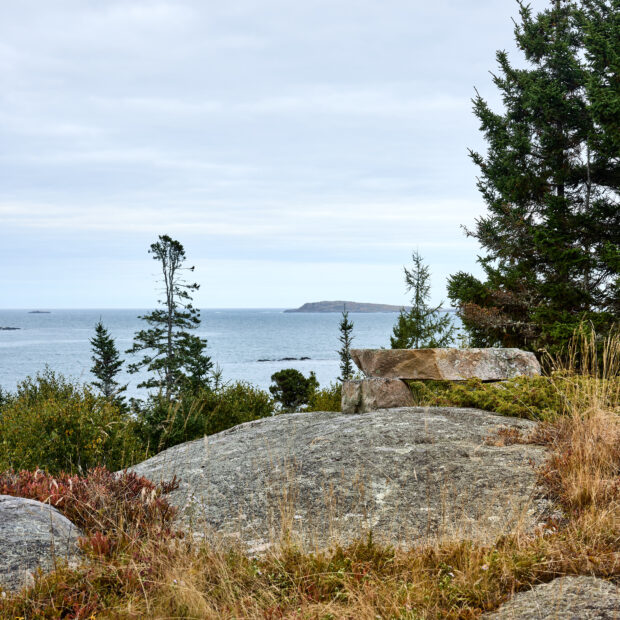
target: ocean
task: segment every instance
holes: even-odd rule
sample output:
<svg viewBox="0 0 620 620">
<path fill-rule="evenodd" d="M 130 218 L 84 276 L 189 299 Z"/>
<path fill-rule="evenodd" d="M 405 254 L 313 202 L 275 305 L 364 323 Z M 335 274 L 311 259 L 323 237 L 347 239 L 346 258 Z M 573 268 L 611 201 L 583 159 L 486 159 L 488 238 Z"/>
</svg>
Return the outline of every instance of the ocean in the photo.
<svg viewBox="0 0 620 620">
<path fill-rule="evenodd" d="M 201 311 L 202 324 L 194 333 L 208 340 L 208 353 L 222 371 L 224 381 L 244 380 L 264 389 L 270 385 L 272 373 L 284 368 L 295 368 L 307 375 L 313 370 L 323 387 L 339 376 L 338 341 L 341 315 L 337 313 L 286 313 L 279 309 L 208 309 Z M 48 365 L 51 369 L 81 382 L 92 382 L 90 339 L 94 334 L 94 326 L 100 318 L 113 337 L 124 359 L 134 361 L 123 352 L 131 347 L 134 333 L 147 325 L 137 317 L 149 311 L 136 309 L 64 310 L 37 315 L 26 310 L 0 310 L 0 327 L 16 327 L 15 331 L 0 330 L 0 387 L 12 392 L 20 381 L 41 371 Z M 365 348 L 389 347 L 389 338 L 398 313 L 350 313 L 354 326 L 354 347 Z M 145 397 L 147 391 L 136 388 L 142 377 L 123 373 L 119 380 L 129 384 L 128 391 L 129 396 Z M 310 358 L 292 361 L 283 358 Z"/>
</svg>

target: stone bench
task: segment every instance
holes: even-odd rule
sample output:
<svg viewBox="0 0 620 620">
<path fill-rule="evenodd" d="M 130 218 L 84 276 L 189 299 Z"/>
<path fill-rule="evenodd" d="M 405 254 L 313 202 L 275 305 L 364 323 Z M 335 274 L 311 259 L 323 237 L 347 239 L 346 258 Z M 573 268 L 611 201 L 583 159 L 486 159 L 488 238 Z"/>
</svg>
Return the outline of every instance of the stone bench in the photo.
<svg viewBox="0 0 620 620">
<path fill-rule="evenodd" d="M 467 349 L 445 348 L 427 349 L 352 349 L 351 354 L 354 361 L 367 378 L 361 380 L 344 382 L 342 392 L 342 412 L 347 413 L 360 413 L 385 408 L 414 406 L 413 398 L 406 380 L 464 381 L 475 377 L 483 381 L 498 381 L 520 376 L 534 376 L 540 374 L 540 366 L 534 354 L 513 348 L 471 348 Z"/>
</svg>

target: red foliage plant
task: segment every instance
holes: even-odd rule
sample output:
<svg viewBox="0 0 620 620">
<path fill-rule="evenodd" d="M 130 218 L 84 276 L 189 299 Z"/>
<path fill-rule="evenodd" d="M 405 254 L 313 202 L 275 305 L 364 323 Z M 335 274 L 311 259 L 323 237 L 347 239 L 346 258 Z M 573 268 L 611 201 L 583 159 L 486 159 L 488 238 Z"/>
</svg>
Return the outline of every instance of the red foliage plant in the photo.
<svg viewBox="0 0 620 620">
<path fill-rule="evenodd" d="M 100 466 L 88 471 L 85 476 L 62 474 L 54 476 L 39 470 L 35 471 L 6 472 L 0 474 L 0 494 L 27 498 L 51 504 L 86 534 L 82 545 L 97 555 L 106 555 L 118 547 L 149 538 L 167 538 L 179 535 L 171 529 L 176 510 L 163 496 L 178 488 L 177 480 L 155 484 L 143 477 L 127 471 L 117 474 Z"/>
</svg>

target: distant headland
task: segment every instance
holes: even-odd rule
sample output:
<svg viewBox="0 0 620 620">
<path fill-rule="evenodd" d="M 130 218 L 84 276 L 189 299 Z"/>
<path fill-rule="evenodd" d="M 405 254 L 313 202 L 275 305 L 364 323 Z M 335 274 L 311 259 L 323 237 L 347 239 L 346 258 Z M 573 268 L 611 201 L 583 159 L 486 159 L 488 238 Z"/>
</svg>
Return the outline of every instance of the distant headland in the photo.
<svg viewBox="0 0 620 620">
<path fill-rule="evenodd" d="M 296 309 L 288 309 L 283 312 L 296 313 L 341 313 L 345 307 L 347 311 L 354 313 L 386 313 L 399 312 L 404 306 L 346 301 L 336 300 L 338 301 L 331 301 L 309 302 Z"/>
</svg>

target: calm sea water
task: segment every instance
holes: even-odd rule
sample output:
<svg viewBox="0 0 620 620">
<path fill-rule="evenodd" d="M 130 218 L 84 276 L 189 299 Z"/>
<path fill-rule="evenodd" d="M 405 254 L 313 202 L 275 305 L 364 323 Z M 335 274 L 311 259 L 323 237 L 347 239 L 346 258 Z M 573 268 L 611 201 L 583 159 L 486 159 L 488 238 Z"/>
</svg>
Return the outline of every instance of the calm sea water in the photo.
<svg viewBox="0 0 620 620">
<path fill-rule="evenodd" d="M 208 339 L 208 349 L 213 361 L 222 368 L 224 381 L 243 380 L 264 388 L 269 387 L 271 375 L 277 370 L 293 367 L 306 374 L 313 370 L 322 386 L 336 379 L 339 373 L 338 348 L 340 314 L 285 313 L 277 309 L 211 309 L 202 311 L 202 326 L 194 333 Z M 46 365 L 59 372 L 83 382 L 94 380 L 89 371 L 92 364 L 89 339 L 93 337 L 95 323 L 101 318 L 115 340 L 118 350 L 123 352 L 131 346 L 134 333 L 146 325 L 136 317 L 148 311 L 132 309 L 109 310 L 53 310 L 48 314 L 33 314 L 25 310 L 0 310 L 0 327 L 19 327 L 19 331 L 0 331 L 0 387 L 13 391 L 19 381 L 44 369 Z M 388 347 L 390 334 L 397 317 L 396 313 L 350 314 L 354 326 L 354 346 L 362 348 Z M 121 379 L 129 384 L 129 395 L 144 396 L 146 392 L 135 387 L 140 381 L 139 375 L 125 375 Z M 307 361 L 276 361 L 285 357 L 309 357 Z M 275 361 L 261 362 L 262 358 Z"/>
</svg>

